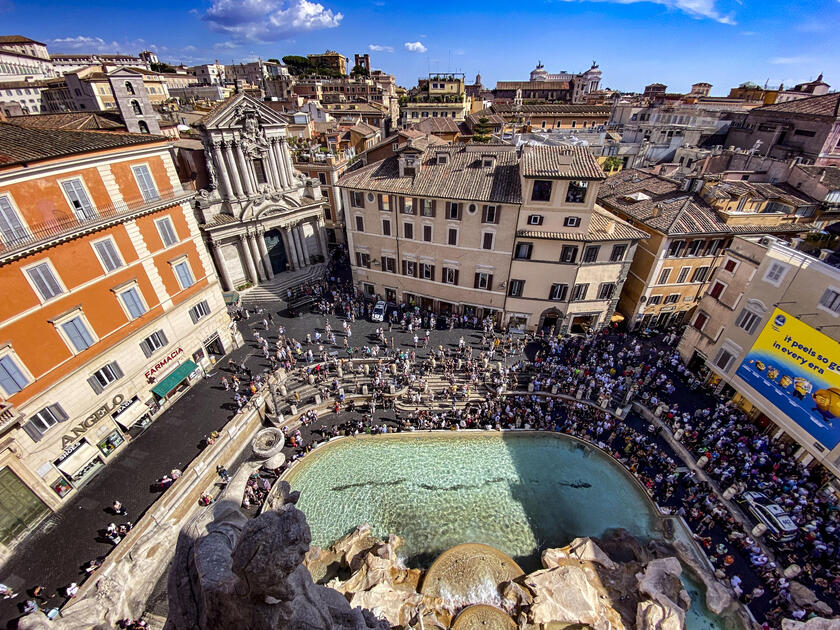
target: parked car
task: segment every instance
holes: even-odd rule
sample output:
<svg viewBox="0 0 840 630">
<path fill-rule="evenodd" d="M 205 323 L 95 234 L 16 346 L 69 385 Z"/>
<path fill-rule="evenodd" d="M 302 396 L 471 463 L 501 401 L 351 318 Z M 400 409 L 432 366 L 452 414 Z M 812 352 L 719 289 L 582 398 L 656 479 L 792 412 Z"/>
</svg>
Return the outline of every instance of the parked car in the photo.
<svg viewBox="0 0 840 630">
<path fill-rule="evenodd" d="M 371 320 L 375 322 L 383 322 L 386 310 L 386 302 L 379 300 L 375 305 L 373 311 L 371 315 Z"/>
<path fill-rule="evenodd" d="M 771 538 L 781 543 L 795 539 L 798 533 L 798 528 L 796 524 L 781 506 L 768 498 L 764 493 L 756 491 L 748 491 L 741 494 L 737 501 L 741 503 L 757 522 L 766 525 Z"/>
</svg>

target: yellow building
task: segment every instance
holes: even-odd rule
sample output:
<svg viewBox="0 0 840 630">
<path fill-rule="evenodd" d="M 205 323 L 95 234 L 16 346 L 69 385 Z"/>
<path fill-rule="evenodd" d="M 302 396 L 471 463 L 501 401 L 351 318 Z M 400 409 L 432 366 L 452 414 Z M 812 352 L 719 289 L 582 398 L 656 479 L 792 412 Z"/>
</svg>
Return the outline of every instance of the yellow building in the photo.
<svg viewBox="0 0 840 630">
<path fill-rule="evenodd" d="M 709 278 L 735 235 L 772 234 L 793 236 L 808 230 L 808 226 L 792 222 L 787 214 L 768 214 L 753 212 L 748 216 L 717 209 L 705 200 L 702 193 L 705 182 L 699 178 L 680 181 L 638 169 L 628 169 L 610 177 L 601 187 L 598 199 L 603 206 L 650 236 L 638 246 L 617 309 L 628 319 L 630 327 L 664 327 L 681 322 L 695 307 L 708 285 Z"/>
<path fill-rule="evenodd" d="M 108 78 L 111 71 L 107 71 L 103 66 L 90 66 L 81 70 L 65 75 L 65 81 L 73 102 L 73 109 L 91 111 L 116 109 L 117 107 L 113 92 Z M 164 103 L 169 97 L 168 88 L 165 77 L 160 74 L 138 68 L 120 68 L 119 71 L 128 71 L 142 78 L 143 85 L 148 94 L 150 102 L 154 105 Z"/>
</svg>

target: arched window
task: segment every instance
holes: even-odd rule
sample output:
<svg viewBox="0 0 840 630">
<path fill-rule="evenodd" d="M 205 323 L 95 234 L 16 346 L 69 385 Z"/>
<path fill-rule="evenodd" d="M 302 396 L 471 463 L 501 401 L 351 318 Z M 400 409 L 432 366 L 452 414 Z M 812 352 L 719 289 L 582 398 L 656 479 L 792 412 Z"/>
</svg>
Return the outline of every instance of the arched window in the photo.
<svg viewBox="0 0 840 630">
<path fill-rule="evenodd" d="M 132 99 L 131 104 L 133 110 L 136 115 L 142 116 L 143 114 L 141 107 L 138 101 L 137 100 L 133 100 Z"/>
<path fill-rule="evenodd" d="M 139 121 L 138 124 L 141 133 L 149 134 L 150 132 L 149 128 L 146 122 L 144 121 Z"/>
<path fill-rule="evenodd" d="M 136 94 L 133 86 L 131 82 L 127 81 L 125 83 L 125 87 L 128 94 L 132 95 Z"/>
</svg>

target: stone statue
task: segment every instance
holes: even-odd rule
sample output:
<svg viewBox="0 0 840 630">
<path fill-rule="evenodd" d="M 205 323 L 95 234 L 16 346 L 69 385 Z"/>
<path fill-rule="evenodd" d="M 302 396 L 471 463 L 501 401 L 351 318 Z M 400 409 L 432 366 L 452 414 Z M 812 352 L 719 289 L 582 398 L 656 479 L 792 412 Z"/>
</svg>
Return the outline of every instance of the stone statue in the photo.
<svg viewBox="0 0 840 630">
<path fill-rule="evenodd" d="M 242 120 L 243 127 L 240 133 L 240 140 L 242 149 L 246 156 L 252 159 L 257 159 L 263 157 L 269 149 L 269 143 L 265 134 L 265 130 L 261 127 L 258 112 L 252 109 L 242 108 L 236 111 L 236 116 Z"/>
<path fill-rule="evenodd" d="M 216 189 L 218 185 L 217 180 L 216 168 L 215 167 L 213 157 L 208 147 L 205 146 L 205 159 L 209 182 L 208 183 L 208 187 L 211 191 Z"/>
<path fill-rule="evenodd" d="M 303 513 L 294 506 L 300 493 L 291 492 L 286 482 L 282 482 L 278 494 L 285 503 L 249 521 L 233 502 L 221 508 L 203 536 L 192 538 L 188 527 L 182 531 L 169 580 L 170 624 L 176 630 L 200 629 L 305 630 L 387 630 L 390 626 L 387 621 L 377 619 L 370 611 L 352 607 L 338 591 L 314 583 L 309 572 L 303 565 L 304 556 L 309 549 L 311 533 Z"/>
</svg>

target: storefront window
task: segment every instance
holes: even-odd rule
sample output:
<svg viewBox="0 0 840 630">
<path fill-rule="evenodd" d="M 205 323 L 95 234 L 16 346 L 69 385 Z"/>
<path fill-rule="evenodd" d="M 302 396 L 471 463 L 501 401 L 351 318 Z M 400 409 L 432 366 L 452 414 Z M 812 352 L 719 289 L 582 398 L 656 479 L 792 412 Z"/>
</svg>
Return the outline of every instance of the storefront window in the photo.
<svg viewBox="0 0 840 630">
<path fill-rule="evenodd" d="M 72 488 L 69 482 L 63 477 L 60 477 L 50 484 L 52 488 L 61 499 L 68 494 Z"/>
<path fill-rule="evenodd" d="M 116 429 L 104 439 L 97 444 L 100 451 L 107 457 L 120 445 L 125 441 L 121 433 Z"/>
</svg>

